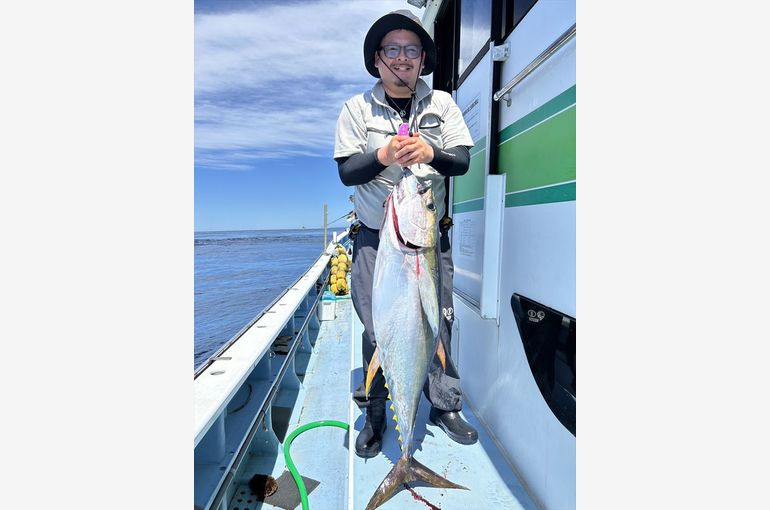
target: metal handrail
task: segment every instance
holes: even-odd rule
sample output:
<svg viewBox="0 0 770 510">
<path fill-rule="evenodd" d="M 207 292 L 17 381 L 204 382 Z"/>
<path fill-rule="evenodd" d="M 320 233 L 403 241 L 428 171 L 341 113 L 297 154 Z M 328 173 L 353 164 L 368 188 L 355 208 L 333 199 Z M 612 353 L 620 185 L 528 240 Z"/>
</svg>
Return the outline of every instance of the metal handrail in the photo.
<svg viewBox="0 0 770 510">
<path fill-rule="evenodd" d="M 576 24 L 574 24 L 560 36 L 554 42 L 502 88 L 497 92 L 493 96 L 494 101 L 499 101 L 502 97 L 506 100 L 509 107 L 511 102 L 510 95 L 510 90 L 519 83 L 543 63 L 554 53 L 572 39 L 576 34 Z"/>
<path fill-rule="evenodd" d="M 226 343 L 221 346 L 205 361 L 197 368 L 194 371 L 194 380 L 200 375 L 209 367 L 243 335 L 247 331 L 260 319 L 279 301 L 293 288 L 298 284 L 307 273 L 307 271 L 301 275 L 277 297 L 271 302 L 267 306 L 236 333 Z M 327 246 L 318 258 L 326 255 Z M 345 238 L 345 234 L 340 234 L 339 239 Z"/>
<path fill-rule="evenodd" d="M 212 503 L 209 508 L 214 509 L 218 508 L 228 488 L 239 469 L 243 459 L 248 450 L 264 419 L 268 408 L 271 404 L 290 365 L 302 340 L 302 336 L 309 325 L 311 318 L 316 312 L 318 304 L 322 297 L 324 287 L 322 287 L 308 312 L 302 325 L 294 336 L 293 342 L 279 371 L 273 380 L 269 391 L 247 433 L 237 453 L 228 467 L 227 473 L 220 484 Z M 329 275 L 327 275 L 326 282 L 328 283 Z"/>
<path fill-rule="evenodd" d="M 194 371 L 194 380 L 202 373 L 219 357 L 228 349 L 260 319 L 279 301 L 294 287 L 303 279 L 307 272 L 301 275 L 276 298 L 263 308 L 263 310 L 252 319 L 215 352 Z"/>
</svg>

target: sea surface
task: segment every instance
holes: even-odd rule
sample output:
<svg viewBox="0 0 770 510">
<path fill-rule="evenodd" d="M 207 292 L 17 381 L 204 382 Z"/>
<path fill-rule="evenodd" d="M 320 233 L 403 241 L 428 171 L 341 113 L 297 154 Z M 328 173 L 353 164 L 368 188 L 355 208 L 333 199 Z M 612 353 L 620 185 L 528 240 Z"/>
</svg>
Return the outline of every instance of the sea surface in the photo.
<svg viewBox="0 0 770 510">
<path fill-rule="evenodd" d="M 291 284 L 304 274 L 323 252 L 323 229 L 304 229 L 300 230 L 280 230 L 195 232 L 194 237 L 194 263 L 195 267 L 194 284 L 195 299 L 194 324 L 194 367 L 201 365 L 222 345 L 253 319 Z M 329 240 L 332 234 L 328 231 Z"/>
</svg>

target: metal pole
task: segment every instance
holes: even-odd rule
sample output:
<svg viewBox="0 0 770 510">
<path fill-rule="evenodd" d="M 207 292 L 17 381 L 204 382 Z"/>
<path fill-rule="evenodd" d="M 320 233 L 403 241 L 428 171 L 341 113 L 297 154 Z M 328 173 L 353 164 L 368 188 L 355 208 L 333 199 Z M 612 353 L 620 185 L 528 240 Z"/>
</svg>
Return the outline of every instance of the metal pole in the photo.
<svg viewBox="0 0 770 510">
<path fill-rule="evenodd" d="M 327 244 L 327 218 L 328 208 L 327 204 L 324 204 L 324 244 L 323 249 L 326 250 Z"/>
</svg>

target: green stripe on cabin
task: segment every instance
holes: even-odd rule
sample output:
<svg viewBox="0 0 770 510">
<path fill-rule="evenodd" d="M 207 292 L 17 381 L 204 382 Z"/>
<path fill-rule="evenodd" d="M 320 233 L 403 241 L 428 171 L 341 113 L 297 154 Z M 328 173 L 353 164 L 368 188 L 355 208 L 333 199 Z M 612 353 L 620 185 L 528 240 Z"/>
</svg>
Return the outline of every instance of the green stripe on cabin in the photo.
<svg viewBox="0 0 770 510">
<path fill-rule="evenodd" d="M 475 199 L 483 198 L 484 194 L 485 172 L 485 151 L 482 151 L 471 157 L 468 171 L 464 175 L 455 177 L 453 187 L 453 203 L 462 202 Z"/>
<path fill-rule="evenodd" d="M 573 86 L 508 126 L 500 132 L 500 141 L 503 143 L 511 138 L 562 111 L 571 106 L 576 105 L 576 87 Z"/>
<path fill-rule="evenodd" d="M 573 86 L 502 130 L 500 136 L 498 165 L 499 173 L 506 174 L 506 207 L 575 200 L 576 158 L 576 87 Z M 465 175 L 454 178 L 453 209 L 455 213 L 467 212 L 483 209 L 484 200 L 485 162 L 485 137 L 479 140 L 471 151 L 470 167 Z"/>
<path fill-rule="evenodd" d="M 473 156 L 485 150 L 486 148 L 486 137 L 482 137 L 482 138 L 475 142 L 474 141 L 474 145 L 469 151 L 469 155 Z"/>
<path fill-rule="evenodd" d="M 457 204 L 453 204 L 453 214 L 470 212 L 474 211 L 483 210 L 484 206 L 484 200 L 482 197 L 481 199 L 471 200 Z"/>
<path fill-rule="evenodd" d="M 506 192 L 518 191 L 546 186 L 576 179 L 575 134 L 576 110 L 573 106 L 510 139 L 500 145 L 499 166 L 501 173 L 507 174 L 506 183 Z"/>
<path fill-rule="evenodd" d="M 542 188 L 506 194 L 505 201 L 505 207 L 514 207 L 539 204 L 572 201 L 576 200 L 576 182 L 560 184 Z"/>
</svg>

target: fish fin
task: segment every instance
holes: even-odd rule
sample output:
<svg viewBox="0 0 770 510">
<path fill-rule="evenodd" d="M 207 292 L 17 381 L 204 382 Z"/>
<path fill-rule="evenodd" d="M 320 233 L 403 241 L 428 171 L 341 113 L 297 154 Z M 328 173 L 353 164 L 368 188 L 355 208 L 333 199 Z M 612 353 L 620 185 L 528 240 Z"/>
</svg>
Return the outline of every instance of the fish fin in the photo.
<svg viewBox="0 0 770 510">
<path fill-rule="evenodd" d="M 437 353 L 436 353 L 444 371 L 445 373 L 446 369 L 446 353 L 443 345 L 443 341 L 439 339 L 437 347 Z"/>
<path fill-rule="evenodd" d="M 409 467 L 414 475 L 414 479 L 419 479 L 433 486 L 443 488 L 451 488 L 469 490 L 467 487 L 454 483 L 439 475 L 417 461 L 412 457 Z"/>
<path fill-rule="evenodd" d="M 401 457 L 378 487 L 366 506 L 366 510 L 373 510 L 389 500 L 395 494 L 397 490 L 402 484 L 417 480 L 421 480 L 433 486 L 443 488 L 452 488 L 469 490 L 466 487 L 456 484 L 442 477 L 418 462 L 412 457 Z"/>
<path fill-rule="evenodd" d="M 437 338 L 439 331 L 439 313 L 438 296 L 436 282 L 433 273 L 436 271 L 428 269 L 430 267 L 435 267 L 435 264 L 430 264 L 424 263 L 425 269 L 416 274 L 421 303 L 433 335 L 433 338 Z M 430 252 L 431 256 L 435 257 L 435 252 Z"/>
<path fill-rule="evenodd" d="M 368 399 L 371 384 L 376 373 L 380 367 L 379 350 L 378 345 L 375 350 L 369 363 L 367 372 L 366 376 L 365 387 L 365 395 Z"/>
<path fill-rule="evenodd" d="M 388 195 L 383 203 L 383 208 L 386 212 L 381 222 L 380 229 L 378 233 L 378 237 L 381 237 L 383 231 L 386 224 L 388 220 L 388 213 L 387 215 L 388 210 L 389 202 L 392 202 L 392 191 Z"/>
</svg>

